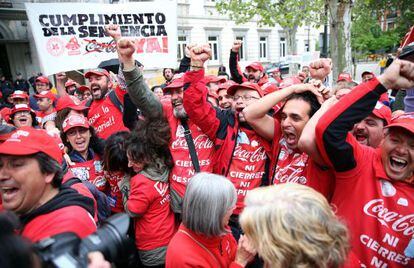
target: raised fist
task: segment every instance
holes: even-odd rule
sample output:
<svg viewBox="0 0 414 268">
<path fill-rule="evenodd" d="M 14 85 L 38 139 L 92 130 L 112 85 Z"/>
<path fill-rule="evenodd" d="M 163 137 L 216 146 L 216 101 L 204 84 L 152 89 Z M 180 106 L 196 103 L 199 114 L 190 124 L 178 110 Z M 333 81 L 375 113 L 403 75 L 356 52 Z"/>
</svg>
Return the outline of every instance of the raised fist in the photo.
<svg viewBox="0 0 414 268">
<path fill-rule="evenodd" d="M 236 53 L 238 53 L 239 50 L 242 45 L 242 41 L 240 40 L 235 40 L 234 42 L 231 50 Z"/>
<path fill-rule="evenodd" d="M 197 46 L 194 44 L 188 44 L 190 45 L 186 45 L 184 52 L 186 57 L 190 58 L 191 54 L 190 56 L 190 51 L 192 47 Z"/>
<path fill-rule="evenodd" d="M 106 33 L 110 36 L 116 41 L 118 41 L 121 37 L 121 32 L 119 26 L 120 25 L 116 25 L 110 24 L 105 26 Z"/>
<path fill-rule="evenodd" d="M 325 59 L 320 59 L 315 61 L 311 63 L 309 67 L 310 71 L 310 76 L 314 79 L 318 79 L 322 81 L 328 76 L 331 71 L 331 68 L 332 64 L 331 59 L 327 58 Z"/>
<path fill-rule="evenodd" d="M 117 41 L 117 47 L 119 60 L 124 64 L 124 68 L 128 69 L 133 67 L 135 65 L 135 61 L 134 60 L 133 55 L 135 51 L 135 46 L 133 40 L 128 39 L 124 38 L 122 38 Z"/>
<path fill-rule="evenodd" d="M 378 79 L 381 84 L 388 89 L 408 89 L 414 87 L 414 63 L 408 61 L 396 59 L 393 62 Z"/>
<path fill-rule="evenodd" d="M 61 72 L 59 73 L 58 73 L 54 76 L 56 76 L 56 80 L 59 81 L 64 81 L 62 82 L 66 81 L 67 77 L 65 72 Z"/>
<path fill-rule="evenodd" d="M 211 49 L 209 45 L 207 44 L 203 45 L 201 45 L 192 47 L 190 50 L 191 65 L 196 65 L 200 66 L 201 65 L 211 57 Z"/>
</svg>

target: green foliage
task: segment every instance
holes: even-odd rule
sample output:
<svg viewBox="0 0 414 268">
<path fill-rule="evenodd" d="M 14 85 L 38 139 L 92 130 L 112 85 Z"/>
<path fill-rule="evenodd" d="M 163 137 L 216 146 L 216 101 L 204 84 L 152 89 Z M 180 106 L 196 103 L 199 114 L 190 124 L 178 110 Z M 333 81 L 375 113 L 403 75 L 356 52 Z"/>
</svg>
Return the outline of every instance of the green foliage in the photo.
<svg viewBox="0 0 414 268">
<path fill-rule="evenodd" d="M 352 39 L 352 49 L 361 53 L 384 53 L 394 51 L 398 46 L 401 39 L 408 30 L 410 26 L 414 24 L 414 5 L 412 0 L 357 0 L 353 9 L 353 21 L 351 33 Z M 380 25 L 383 15 L 394 10 L 400 10 L 395 19 L 396 28 L 388 31 L 382 31 Z"/>
<path fill-rule="evenodd" d="M 245 23 L 253 19 L 257 18 L 259 25 L 265 25 L 273 27 L 277 24 L 284 28 L 290 29 L 304 25 L 320 26 L 324 17 L 319 15 L 323 9 L 324 0 L 310 0 L 306 1 L 288 0 L 218 0 L 216 3 L 217 10 L 222 14 L 228 14 L 232 20 L 236 21 L 237 24 Z"/>
</svg>

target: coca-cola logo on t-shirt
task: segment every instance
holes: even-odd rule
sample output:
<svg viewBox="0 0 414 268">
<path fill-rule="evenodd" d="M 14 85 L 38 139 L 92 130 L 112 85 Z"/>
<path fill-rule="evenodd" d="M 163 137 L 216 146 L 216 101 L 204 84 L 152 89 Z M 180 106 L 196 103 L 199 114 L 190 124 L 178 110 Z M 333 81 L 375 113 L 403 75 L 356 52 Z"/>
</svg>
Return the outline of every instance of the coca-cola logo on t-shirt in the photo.
<svg viewBox="0 0 414 268">
<path fill-rule="evenodd" d="M 193 139 L 195 147 L 196 150 L 205 149 L 209 149 L 213 147 L 213 143 L 205 134 L 201 134 L 194 138 L 193 136 Z M 183 137 L 177 137 L 177 139 L 173 141 L 172 145 L 171 146 L 172 149 L 188 149 L 188 147 L 186 139 Z"/>
<path fill-rule="evenodd" d="M 266 160 L 266 155 L 265 151 L 263 147 L 259 147 L 253 151 L 248 151 L 242 148 L 242 146 L 238 145 L 237 145 L 233 154 L 233 157 L 245 162 L 251 162 L 249 163 L 264 161 L 262 160 Z"/>
<path fill-rule="evenodd" d="M 410 214 L 406 215 L 400 214 L 399 212 L 390 210 L 384 206 L 384 199 L 373 199 L 365 204 L 363 210 L 365 214 L 371 217 L 375 218 L 384 226 L 391 229 L 396 232 L 404 234 L 406 236 L 412 236 L 414 233 L 414 214 Z"/>
</svg>

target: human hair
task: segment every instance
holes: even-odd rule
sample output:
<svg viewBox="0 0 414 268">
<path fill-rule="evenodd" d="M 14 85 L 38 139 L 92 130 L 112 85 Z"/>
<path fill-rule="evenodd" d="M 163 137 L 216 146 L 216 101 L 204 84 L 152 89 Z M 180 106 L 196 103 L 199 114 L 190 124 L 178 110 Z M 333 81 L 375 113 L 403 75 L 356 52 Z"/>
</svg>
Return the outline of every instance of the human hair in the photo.
<svg viewBox="0 0 414 268">
<path fill-rule="evenodd" d="M 64 173 L 63 172 L 61 165 L 54 159 L 46 154 L 42 152 L 38 152 L 33 155 L 34 159 L 35 158 L 39 164 L 40 170 L 42 174 L 54 174 L 54 176 L 51 184 L 54 188 L 58 188 L 61 186 Z"/>
<path fill-rule="evenodd" d="M 127 153 L 135 161 L 144 164 L 144 168 L 151 164 L 159 163 L 166 166 L 170 169 L 173 167 L 173 163 L 171 154 L 169 150 L 169 142 L 171 137 L 169 124 L 164 117 L 160 118 L 153 118 L 150 120 L 138 120 L 134 129 L 127 140 L 125 145 Z"/>
<path fill-rule="evenodd" d="M 227 212 L 234 207 L 237 199 L 236 190 L 232 183 L 224 177 L 219 175 L 209 173 L 201 172 L 192 177 L 187 186 L 183 202 L 182 223 L 189 229 L 197 233 L 212 237 L 221 235 L 227 232 L 223 220 Z"/>
<path fill-rule="evenodd" d="M 174 68 L 163 68 L 163 75 L 165 78 L 165 74 L 166 70 L 171 70 L 172 74 L 176 73 L 175 72 Z"/>
<path fill-rule="evenodd" d="M 106 171 L 111 172 L 121 171 L 122 172 L 127 173 L 131 172 L 128 166 L 128 161 L 126 151 L 125 142 L 129 136 L 129 132 L 125 131 L 120 131 L 111 135 L 106 141 L 103 157 L 103 167 Z"/>
<path fill-rule="evenodd" d="M 302 100 L 308 103 L 309 104 L 311 109 L 310 110 L 308 114 L 311 118 L 321 106 L 316 97 L 312 92 L 306 91 L 305 92 L 299 93 L 295 93 L 287 97 L 286 102 L 290 100 L 296 100 L 294 99 L 301 100 Z"/>
<path fill-rule="evenodd" d="M 151 86 L 151 91 L 154 92 L 156 88 L 161 88 L 161 86 L 160 85 L 156 85 L 152 87 Z"/>
<path fill-rule="evenodd" d="M 14 213 L 7 211 L 0 213 L 0 239 L 2 243 L 0 243 L 0 267 L 4 268 L 25 267 L 34 267 L 34 253 L 31 246 L 29 242 L 22 237 L 16 234 L 15 230 L 18 229 L 20 224 L 18 218 Z"/>
<path fill-rule="evenodd" d="M 341 267 L 347 259 L 347 254 L 350 248 L 347 228 L 335 215 L 326 199 L 319 193 L 309 187 L 294 183 L 287 183 L 274 186 L 262 187 L 249 191 L 245 199 L 245 207 L 239 219 L 242 228 L 245 234 L 266 264 L 272 267 L 297 267 L 334 268 Z"/>
<path fill-rule="evenodd" d="M 34 112 L 30 112 L 31 117 L 32 121 L 32 127 L 34 127 L 38 126 L 38 122 L 36 116 Z M 11 114 L 13 115 L 10 115 L 10 122 L 12 122 L 12 124 L 15 116 L 15 114 Z"/>
</svg>

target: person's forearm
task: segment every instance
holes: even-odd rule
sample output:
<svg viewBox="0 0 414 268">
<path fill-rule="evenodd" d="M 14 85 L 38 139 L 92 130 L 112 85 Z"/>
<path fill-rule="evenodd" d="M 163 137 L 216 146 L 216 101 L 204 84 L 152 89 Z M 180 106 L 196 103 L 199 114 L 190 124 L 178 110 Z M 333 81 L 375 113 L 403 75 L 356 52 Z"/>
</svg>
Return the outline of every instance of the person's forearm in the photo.
<svg viewBox="0 0 414 268">
<path fill-rule="evenodd" d="M 141 111 L 145 117 L 152 116 L 160 116 L 162 113 L 162 108 L 161 104 L 154 94 L 151 91 L 148 86 L 145 82 L 141 71 L 134 64 L 132 68 L 128 64 L 129 68 L 125 65 L 124 66 L 123 72 L 127 86 L 127 90 L 132 101 Z"/>
<path fill-rule="evenodd" d="M 284 100 L 287 97 L 291 95 L 294 91 L 294 87 L 288 87 L 274 92 L 273 92 L 263 97 L 257 101 L 244 108 L 243 114 L 247 122 L 251 122 L 258 119 L 265 117 L 269 110 L 277 104 Z"/>
</svg>

